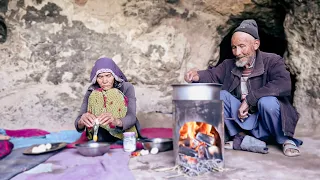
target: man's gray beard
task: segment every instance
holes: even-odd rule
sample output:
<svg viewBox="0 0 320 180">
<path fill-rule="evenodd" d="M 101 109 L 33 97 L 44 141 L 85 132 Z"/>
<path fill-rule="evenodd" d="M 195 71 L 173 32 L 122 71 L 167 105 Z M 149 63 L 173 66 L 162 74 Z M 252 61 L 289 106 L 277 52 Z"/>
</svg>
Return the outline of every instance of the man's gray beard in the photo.
<svg viewBox="0 0 320 180">
<path fill-rule="evenodd" d="M 235 64 L 236 64 L 237 67 L 243 67 L 248 64 L 248 63 L 250 59 L 248 59 L 245 61 L 236 60 Z"/>
</svg>

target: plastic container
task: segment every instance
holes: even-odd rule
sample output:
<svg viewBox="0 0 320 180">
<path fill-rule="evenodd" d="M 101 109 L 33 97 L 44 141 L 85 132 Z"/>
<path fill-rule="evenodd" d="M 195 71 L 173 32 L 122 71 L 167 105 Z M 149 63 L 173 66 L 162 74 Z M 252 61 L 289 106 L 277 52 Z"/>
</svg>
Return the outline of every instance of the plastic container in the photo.
<svg viewBox="0 0 320 180">
<path fill-rule="evenodd" d="M 129 152 L 134 152 L 136 149 L 136 141 L 135 132 L 126 132 L 122 134 L 124 135 L 124 137 L 123 141 L 123 145 L 124 151 Z"/>
</svg>

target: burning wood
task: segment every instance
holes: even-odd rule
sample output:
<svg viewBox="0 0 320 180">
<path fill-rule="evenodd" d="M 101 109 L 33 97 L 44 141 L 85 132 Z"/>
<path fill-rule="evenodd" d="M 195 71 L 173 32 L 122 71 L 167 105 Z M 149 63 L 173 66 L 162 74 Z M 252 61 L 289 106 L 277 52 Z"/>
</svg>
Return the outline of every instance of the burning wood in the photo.
<svg viewBox="0 0 320 180">
<path fill-rule="evenodd" d="M 214 133 L 216 132 L 215 128 L 211 125 L 206 123 L 201 122 L 197 122 L 193 121 L 194 122 L 188 122 L 184 124 L 181 128 L 179 132 L 180 132 L 180 140 L 183 140 L 188 138 L 193 139 L 196 137 L 196 134 L 201 133 L 210 136 L 214 137 L 215 135 Z"/>
<path fill-rule="evenodd" d="M 200 142 L 196 139 L 191 139 L 188 137 L 187 139 L 181 140 L 179 142 L 179 146 L 186 146 L 194 149 L 200 145 Z"/>
<path fill-rule="evenodd" d="M 179 151 L 178 152 L 185 155 L 192 157 L 196 157 L 197 156 L 197 152 L 194 150 L 190 148 L 184 146 L 180 146 L 179 149 Z"/>
<path fill-rule="evenodd" d="M 206 151 L 205 153 L 206 149 L 206 145 L 201 145 L 198 149 L 197 153 L 198 151 L 198 158 L 201 159 L 205 159 L 205 157 Z"/>
<path fill-rule="evenodd" d="M 211 155 L 213 155 L 217 153 L 220 153 L 218 147 L 216 146 L 211 146 L 207 148 L 209 149 L 208 150 Z"/>
<path fill-rule="evenodd" d="M 186 155 L 180 154 L 180 159 L 184 162 L 192 166 L 192 165 L 196 165 L 198 162 L 197 158 L 188 156 Z"/>
<path fill-rule="evenodd" d="M 200 141 L 204 142 L 209 146 L 215 145 L 216 143 L 215 137 L 214 136 L 210 136 L 202 133 L 200 131 L 198 134 L 197 132 L 196 138 L 199 142 Z"/>
<path fill-rule="evenodd" d="M 213 154 L 210 153 L 209 149 L 210 147 L 205 148 L 205 157 L 206 159 L 213 159 Z M 212 147 L 212 146 L 211 146 Z"/>
</svg>

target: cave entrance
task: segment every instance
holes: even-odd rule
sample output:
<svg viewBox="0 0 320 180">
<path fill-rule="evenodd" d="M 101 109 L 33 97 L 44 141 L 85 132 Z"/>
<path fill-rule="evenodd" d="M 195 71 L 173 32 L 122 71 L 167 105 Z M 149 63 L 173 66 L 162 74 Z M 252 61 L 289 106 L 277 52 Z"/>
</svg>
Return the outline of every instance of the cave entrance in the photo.
<svg viewBox="0 0 320 180">
<path fill-rule="evenodd" d="M 282 58 L 287 50 L 287 41 L 284 33 L 282 33 L 276 36 L 265 33 L 262 29 L 259 28 L 260 44 L 260 50 L 266 52 L 274 53 L 280 55 Z M 223 60 L 227 59 L 234 58 L 231 48 L 231 40 L 232 34 L 234 30 L 237 27 L 235 27 L 225 36 L 220 44 L 220 57 L 218 62 L 216 66 L 223 62 Z M 290 73 L 291 74 L 292 88 L 292 94 L 291 101 L 293 101 L 293 97 L 295 89 L 296 76 L 294 74 Z"/>
</svg>

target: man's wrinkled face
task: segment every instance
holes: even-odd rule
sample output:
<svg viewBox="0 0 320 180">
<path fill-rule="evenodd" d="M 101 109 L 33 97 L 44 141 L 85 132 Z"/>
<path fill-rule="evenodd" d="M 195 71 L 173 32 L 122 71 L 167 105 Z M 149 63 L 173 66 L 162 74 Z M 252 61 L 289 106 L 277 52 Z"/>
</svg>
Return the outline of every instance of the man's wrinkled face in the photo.
<svg viewBox="0 0 320 180">
<path fill-rule="evenodd" d="M 107 90 L 113 88 L 115 78 L 113 77 L 112 73 L 108 72 L 106 72 L 98 74 L 97 78 L 97 82 L 101 88 L 104 88 L 102 89 Z"/>
<path fill-rule="evenodd" d="M 253 58 L 255 57 L 256 53 L 255 53 L 257 49 L 258 49 L 260 45 L 260 41 L 256 39 L 250 35 L 246 33 L 242 32 L 235 32 L 232 37 L 231 42 L 231 46 L 233 55 L 236 57 L 236 66 L 239 67 L 243 67 L 250 63 Z"/>
</svg>

